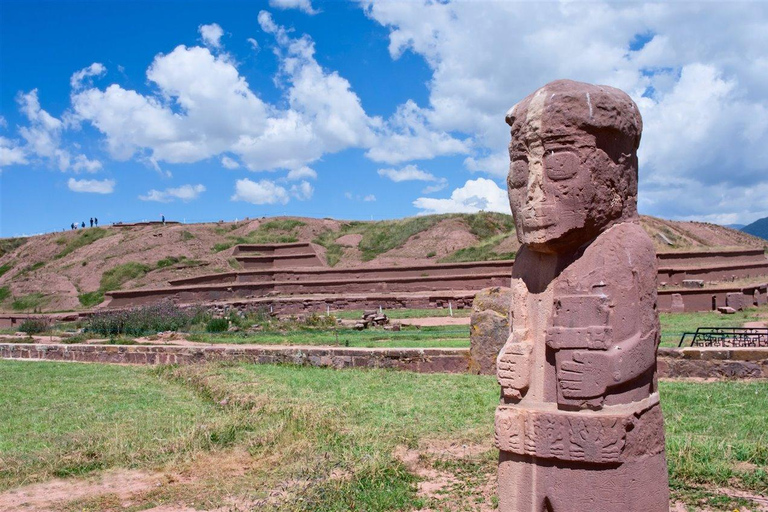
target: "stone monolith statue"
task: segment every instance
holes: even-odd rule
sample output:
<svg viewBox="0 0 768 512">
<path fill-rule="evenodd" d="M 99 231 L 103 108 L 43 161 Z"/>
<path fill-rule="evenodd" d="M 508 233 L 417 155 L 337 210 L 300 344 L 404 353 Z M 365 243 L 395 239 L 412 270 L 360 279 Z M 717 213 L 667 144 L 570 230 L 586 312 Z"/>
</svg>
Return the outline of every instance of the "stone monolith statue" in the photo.
<svg viewBox="0 0 768 512">
<path fill-rule="evenodd" d="M 495 417 L 495 441 L 500 450 L 499 477 L 500 511 L 505 512 L 668 512 L 669 497 L 663 424 L 656 379 L 656 351 L 659 340 L 659 323 L 656 308 L 656 261 L 653 243 L 639 224 L 637 209 L 637 152 L 643 124 L 635 103 L 622 90 L 559 79 L 542 87 L 512 108 L 505 118 L 511 129 L 508 193 L 521 248 L 514 263 L 512 283 L 511 332 L 497 359 L 497 374 L 503 395 Z"/>
</svg>

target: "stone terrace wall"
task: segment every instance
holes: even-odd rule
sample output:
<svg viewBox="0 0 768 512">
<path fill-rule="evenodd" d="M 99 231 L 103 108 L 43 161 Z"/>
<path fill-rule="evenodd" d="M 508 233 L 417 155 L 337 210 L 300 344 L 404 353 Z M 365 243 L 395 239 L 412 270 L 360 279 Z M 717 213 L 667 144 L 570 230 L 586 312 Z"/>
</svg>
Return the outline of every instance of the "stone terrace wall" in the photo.
<svg viewBox="0 0 768 512">
<path fill-rule="evenodd" d="M 27 344 L 3 343 L 0 347 L 0 359 L 13 359 L 147 365 L 162 364 L 187 364 L 220 361 L 247 362 L 257 364 L 291 364 L 337 368 L 387 368 L 425 373 L 466 373 L 469 365 L 469 349 L 405 349 L 374 349 L 334 347 L 260 346 L 227 347 L 217 346 L 185 347 L 180 346 Z M 768 349 L 741 348 L 734 349 L 687 348 L 683 349 L 660 348 L 658 359 L 658 376 L 664 378 L 701 378 L 712 379 L 735 378 L 768 378 Z"/>
</svg>

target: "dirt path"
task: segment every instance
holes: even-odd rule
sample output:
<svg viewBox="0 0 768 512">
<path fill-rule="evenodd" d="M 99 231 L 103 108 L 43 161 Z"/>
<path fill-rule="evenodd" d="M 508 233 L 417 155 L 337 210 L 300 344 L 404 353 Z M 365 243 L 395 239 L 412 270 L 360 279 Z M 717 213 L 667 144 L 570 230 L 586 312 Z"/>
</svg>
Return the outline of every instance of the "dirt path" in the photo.
<svg viewBox="0 0 768 512">
<path fill-rule="evenodd" d="M 403 325 L 422 326 L 439 326 L 462 325 L 470 325 L 470 317 L 423 317 L 425 318 L 395 319 L 390 320 L 393 322 L 398 322 Z"/>
</svg>

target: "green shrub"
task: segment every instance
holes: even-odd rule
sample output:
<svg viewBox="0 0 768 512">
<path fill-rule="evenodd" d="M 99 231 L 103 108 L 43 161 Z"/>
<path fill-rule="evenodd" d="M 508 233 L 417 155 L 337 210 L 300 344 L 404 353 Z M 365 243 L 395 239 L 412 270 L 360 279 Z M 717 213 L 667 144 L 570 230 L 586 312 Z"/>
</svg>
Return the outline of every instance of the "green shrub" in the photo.
<svg viewBox="0 0 768 512">
<path fill-rule="evenodd" d="M 7 263 L 1 266 L 0 267 L 0 276 L 4 275 L 7 272 L 12 268 L 13 268 L 13 264 L 11 263 Z"/>
<path fill-rule="evenodd" d="M 11 304 L 12 309 L 19 311 L 31 310 L 35 310 L 41 307 L 47 300 L 42 293 L 38 292 L 18 297 Z"/>
<path fill-rule="evenodd" d="M 96 290 L 98 291 L 84 293 L 78 294 L 79 303 L 85 307 L 93 307 L 103 302 L 104 298 L 104 292 L 100 290 Z"/>
<path fill-rule="evenodd" d="M 515 229 L 513 217 L 511 215 L 493 212 L 480 212 L 475 214 L 464 214 L 462 217 L 469 228 L 471 233 L 475 235 L 478 239 L 483 240 L 493 237 L 502 233 L 509 233 Z"/>
<path fill-rule="evenodd" d="M 23 272 L 31 272 L 37 270 L 41 268 L 45 265 L 45 262 L 37 262 L 23 269 Z"/>
<path fill-rule="evenodd" d="M 141 277 L 151 270 L 148 265 L 136 262 L 129 262 L 124 264 L 118 265 L 111 269 L 104 272 L 101 278 L 100 285 L 100 291 L 104 292 L 118 289 L 127 281 Z"/>
<path fill-rule="evenodd" d="M 4 301 L 6 299 L 11 296 L 11 292 L 8 286 L 3 286 L 5 287 L 0 287 L 0 302 Z"/>
<path fill-rule="evenodd" d="M 206 331 L 210 333 L 214 333 L 223 332 L 227 331 L 229 327 L 229 321 L 225 318 L 212 318 L 207 322 L 206 327 Z"/>
<path fill-rule="evenodd" d="M 497 253 L 492 250 L 493 244 L 487 244 L 485 245 L 473 246 L 461 249 L 439 260 L 441 263 L 456 262 L 481 261 L 508 260 L 512 260 L 516 257 L 516 252 L 501 253 Z"/>
<path fill-rule="evenodd" d="M 186 259 L 186 256 L 174 257 L 176 256 L 172 256 L 159 260 L 156 264 L 156 268 L 163 268 L 171 266 L 182 261 Z"/>
<path fill-rule="evenodd" d="M 306 225 L 304 222 L 298 220 L 292 219 L 277 219 L 275 220 L 269 221 L 259 226 L 259 230 L 268 231 L 291 231 L 298 227 Z"/>
<path fill-rule="evenodd" d="M 96 227 L 87 229 L 79 230 L 74 236 L 68 235 L 59 238 L 56 242 L 66 247 L 56 256 L 56 258 L 61 258 L 81 247 L 86 246 L 100 239 L 105 237 L 110 233 L 105 229 Z"/>
<path fill-rule="evenodd" d="M 0 240 L 0 256 L 10 252 L 23 245 L 27 242 L 27 238 L 4 238 Z"/>
<path fill-rule="evenodd" d="M 235 245 L 235 241 L 230 241 L 228 242 L 222 242 L 214 244 L 212 248 L 212 252 L 220 252 L 224 250 L 226 250 L 234 246 Z"/>
<path fill-rule="evenodd" d="M 90 316 L 85 329 L 89 332 L 96 333 L 105 337 L 122 336 L 141 336 L 154 334 L 165 331 L 177 331 L 187 329 L 191 324 L 196 315 L 196 311 L 184 310 L 169 302 L 139 307 L 127 310 L 113 311 L 103 311 Z"/>
<path fill-rule="evenodd" d="M 425 256 L 428 258 L 432 258 L 436 256 L 436 252 L 435 251 L 431 251 Z"/>
<path fill-rule="evenodd" d="M 185 242 L 194 239 L 195 237 L 192 233 L 186 230 L 185 230 L 181 232 L 181 241 Z"/>
<path fill-rule="evenodd" d="M 29 318 L 24 320 L 18 330 L 29 335 L 39 334 L 47 331 L 50 327 L 50 322 L 45 318 Z"/>
</svg>

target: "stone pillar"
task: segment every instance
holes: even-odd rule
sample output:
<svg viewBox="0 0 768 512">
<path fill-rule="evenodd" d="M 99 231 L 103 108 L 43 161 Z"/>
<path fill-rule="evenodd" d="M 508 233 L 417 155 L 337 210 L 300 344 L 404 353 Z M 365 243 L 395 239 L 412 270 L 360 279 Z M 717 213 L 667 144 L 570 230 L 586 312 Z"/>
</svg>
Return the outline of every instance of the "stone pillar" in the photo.
<svg viewBox="0 0 768 512">
<path fill-rule="evenodd" d="M 637 211 L 637 151 L 643 124 L 635 102 L 618 89 L 563 80 L 550 83 L 527 97 L 510 110 L 505 118 L 511 127 L 509 196 L 519 241 L 523 244 L 516 258 L 511 283 L 512 302 L 510 334 L 497 359 L 497 376 L 503 393 L 495 418 L 495 443 L 500 450 L 499 473 L 499 509 L 503 512 L 668 512 L 670 503 L 664 445 L 664 429 L 656 378 L 656 351 L 660 338 L 656 301 L 656 260 L 653 242 L 640 226 Z"/>
<path fill-rule="evenodd" d="M 470 330 L 470 353 L 469 372 L 477 374 L 492 375 L 496 373 L 496 360 L 500 350 L 506 342 L 509 335 L 509 315 L 511 304 L 511 289 L 504 287 L 491 287 L 482 290 L 476 294 L 473 301 Z"/>
</svg>

